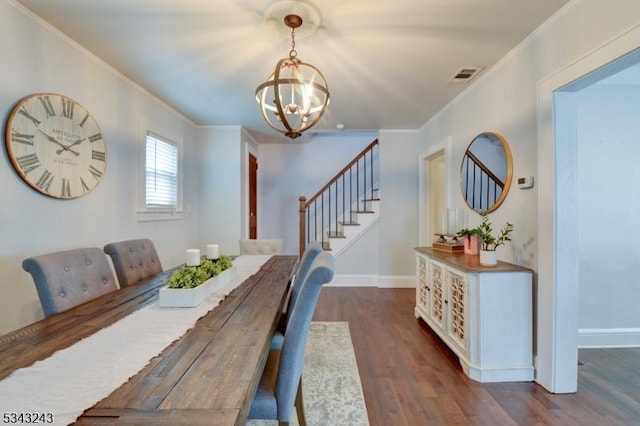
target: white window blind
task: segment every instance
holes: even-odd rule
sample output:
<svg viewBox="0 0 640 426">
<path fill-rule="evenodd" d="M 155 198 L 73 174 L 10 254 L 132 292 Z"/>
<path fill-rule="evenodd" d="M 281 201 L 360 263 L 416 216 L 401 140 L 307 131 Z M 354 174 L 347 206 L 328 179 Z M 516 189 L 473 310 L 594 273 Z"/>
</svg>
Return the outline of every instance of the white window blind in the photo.
<svg viewBox="0 0 640 426">
<path fill-rule="evenodd" d="M 153 208 L 177 208 L 178 177 L 178 147 L 174 144 L 150 132 L 147 132 L 146 145 L 145 177 L 146 189 L 146 206 Z"/>
</svg>

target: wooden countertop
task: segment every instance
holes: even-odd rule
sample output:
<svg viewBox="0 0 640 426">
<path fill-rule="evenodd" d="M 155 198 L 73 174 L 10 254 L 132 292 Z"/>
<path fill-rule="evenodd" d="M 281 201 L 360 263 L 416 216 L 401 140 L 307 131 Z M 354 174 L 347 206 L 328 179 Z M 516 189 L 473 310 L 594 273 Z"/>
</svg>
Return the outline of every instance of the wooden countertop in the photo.
<svg viewBox="0 0 640 426">
<path fill-rule="evenodd" d="M 414 247 L 416 252 L 424 255 L 446 264 L 452 267 L 471 273 L 496 272 L 533 272 L 528 268 L 502 261 L 498 261 L 497 266 L 484 266 L 479 264 L 479 255 L 466 255 L 463 253 L 454 253 L 432 249 L 431 247 Z"/>
</svg>

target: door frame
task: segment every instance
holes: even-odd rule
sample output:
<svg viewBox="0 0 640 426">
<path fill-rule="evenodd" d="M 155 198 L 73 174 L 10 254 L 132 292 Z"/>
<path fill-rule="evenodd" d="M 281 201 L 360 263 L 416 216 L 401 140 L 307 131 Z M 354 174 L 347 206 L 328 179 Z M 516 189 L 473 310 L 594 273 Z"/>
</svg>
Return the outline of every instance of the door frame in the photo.
<svg viewBox="0 0 640 426">
<path fill-rule="evenodd" d="M 248 177 L 249 197 L 248 208 L 249 212 L 248 223 L 248 235 L 250 239 L 257 239 L 258 225 L 257 195 L 258 188 L 257 184 L 258 162 L 257 156 L 249 152 L 248 159 L 249 157 L 248 166 Z M 255 226 L 251 225 L 255 222 Z"/>
<path fill-rule="evenodd" d="M 257 142 L 246 132 L 242 130 L 242 138 L 243 140 L 241 150 L 241 169 L 240 173 L 241 185 L 241 205 L 240 209 L 241 215 L 241 220 L 239 232 L 241 239 L 247 239 L 249 234 L 249 219 L 250 215 L 249 208 L 249 155 L 252 155 L 259 159 Z M 259 191 L 259 186 L 256 184 L 256 190 Z M 259 211 L 259 201 L 258 202 L 257 210 Z M 256 195 L 257 200 L 259 200 L 258 195 Z"/>
<path fill-rule="evenodd" d="M 445 206 L 450 206 L 451 200 L 452 179 L 458 180 L 453 175 L 453 169 L 451 156 L 452 138 L 450 134 L 447 137 L 430 147 L 419 156 L 419 182 L 418 187 L 419 195 L 418 212 L 419 216 L 418 225 L 418 246 L 431 246 L 432 240 L 430 236 L 434 233 L 434 229 L 430 229 L 428 218 L 428 194 L 429 188 L 427 183 L 429 178 L 429 163 L 430 159 L 441 154 L 444 154 L 445 172 L 444 189 L 445 199 Z"/>
<path fill-rule="evenodd" d="M 538 248 L 536 347 L 535 369 L 537 382 L 550 391 L 556 393 L 572 393 L 577 391 L 578 301 L 577 239 L 575 178 L 576 168 L 575 150 L 577 141 L 574 134 L 566 126 L 556 127 L 558 107 L 567 113 L 576 86 L 568 87 L 578 80 L 638 49 L 640 45 L 640 24 L 604 44 L 565 68 L 539 82 L 537 87 L 538 97 L 537 114 L 538 146 Z M 562 175 L 558 177 L 557 170 L 562 170 Z"/>
</svg>

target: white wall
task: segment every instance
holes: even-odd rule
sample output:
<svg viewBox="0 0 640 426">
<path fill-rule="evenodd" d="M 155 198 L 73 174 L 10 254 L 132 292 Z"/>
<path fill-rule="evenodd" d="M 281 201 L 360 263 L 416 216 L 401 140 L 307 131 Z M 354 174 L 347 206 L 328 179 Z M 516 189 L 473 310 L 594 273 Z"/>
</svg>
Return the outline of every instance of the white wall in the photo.
<svg viewBox="0 0 640 426">
<path fill-rule="evenodd" d="M 380 147 L 380 189 L 379 250 L 378 256 L 379 274 L 385 282 L 381 286 L 395 286 L 397 281 L 406 281 L 415 276 L 415 255 L 413 250 L 418 244 L 418 204 L 419 196 L 418 189 L 419 185 L 418 164 L 418 143 L 417 132 L 411 131 L 400 131 L 382 130 L 379 137 Z"/>
<path fill-rule="evenodd" d="M 224 127 L 207 127 L 199 129 L 198 134 L 199 146 L 198 155 L 200 159 L 199 170 L 199 211 L 198 234 L 201 250 L 208 244 L 218 244 L 221 253 L 232 255 L 239 254 L 239 240 L 242 236 L 243 222 L 243 188 L 246 183 L 243 164 L 242 133 L 240 126 L 228 126 Z"/>
<path fill-rule="evenodd" d="M 73 98 L 93 113 L 101 129 L 107 148 L 107 166 L 103 181 L 88 195 L 72 200 L 57 200 L 40 195 L 28 187 L 13 170 L 3 147 L 0 162 L 0 185 L 2 197 L 0 206 L 0 334 L 13 330 L 42 318 L 42 312 L 31 276 L 21 269 L 21 261 L 27 257 L 48 252 L 88 246 L 102 247 L 109 242 L 146 236 L 155 242 L 164 268 L 184 262 L 184 249 L 197 243 L 196 221 L 198 208 L 196 167 L 197 161 L 194 148 L 195 128 L 190 122 L 147 93 L 131 83 L 78 46 L 11 2 L 1 1 L 0 6 L 0 55 L 3 59 L 2 74 L 0 81 L 0 110 L 3 127 L 12 108 L 22 97 L 39 92 L 55 92 Z M 136 222 L 136 187 L 138 167 L 138 123 L 141 116 L 170 133 L 184 137 L 185 196 L 184 200 L 185 212 L 183 220 L 155 222 Z"/>
<path fill-rule="evenodd" d="M 492 222 L 499 227 L 507 220 L 514 223 L 513 243 L 498 249 L 498 256 L 502 259 L 537 269 L 540 257 L 549 255 L 547 246 L 539 253 L 538 200 L 542 198 L 546 205 L 554 205 L 548 194 L 538 192 L 541 183 L 554 174 L 555 164 L 538 164 L 538 146 L 544 146 L 538 135 L 538 83 L 555 74 L 634 27 L 640 22 L 640 3 L 636 0 L 616 0 L 604 2 L 599 0 L 577 0 L 570 3 L 497 64 L 482 75 L 461 95 L 424 125 L 420 132 L 420 152 L 451 134 L 453 144 L 452 153 L 455 162 L 459 165 L 466 146 L 474 136 L 484 131 L 496 131 L 504 135 L 511 147 L 514 161 L 514 179 L 532 174 L 537 180 L 534 189 L 520 190 L 514 184 L 502 206 L 491 215 Z M 570 381 L 575 386 L 575 376 L 564 383 L 559 379 L 566 364 L 556 365 L 554 342 L 555 305 L 553 298 L 555 281 L 546 279 L 536 283 L 536 353 L 537 361 L 536 380 L 548 389 L 560 392 L 571 391 Z M 451 207 L 465 207 L 464 202 L 457 187 L 451 187 Z M 543 211 L 545 229 L 552 239 L 553 225 L 553 212 Z M 458 167 L 447 178 L 454 183 L 458 178 Z M 546 159 L 550 156 L 543 152 L 541 156 Z"/>
<path fill-rule="evenodd" d="M 336 260 L 336 276 L 333 283 L 342 283 L 342 285 L 350 285 L 373 286 L 377 285 L 378 281 L 379 266 L 378 261 L 379 239 L 379 223 L 374 223 L 368 231 L 364 233 L 346 250 L 339 255 Z"/>
<path fill-rule="evenodd" d="M 620 336 L 630 329 L 635 329 L 636 343 L 640 326 L 640 287 L 636 284 L 640 275 L 640 248 L 637 237 L 640 233 L 640 223 L 637 218 L 640 210 L 640 198 L 637 194 L 640 187 L 640 169 L 637 162 L 640 157 L 640 122 L 637 117 L 640 106 L 640 85 L 600 84 L 582 90 L 576 94 L 577 143 L 577 178 L 579 253 L 579 286 L 578 325 L 580 329 L 588 329 L 581 333 L 581 345 L 613 344 L 613 335 Z"/>
</svg>

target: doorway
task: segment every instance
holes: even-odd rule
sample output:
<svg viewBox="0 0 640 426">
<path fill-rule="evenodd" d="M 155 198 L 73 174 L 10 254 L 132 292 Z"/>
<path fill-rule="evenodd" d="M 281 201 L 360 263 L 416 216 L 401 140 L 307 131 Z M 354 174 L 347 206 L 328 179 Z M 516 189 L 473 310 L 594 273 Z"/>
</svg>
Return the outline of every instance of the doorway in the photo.
<svg viewBox="0 0 640 426">
<path fill-rule="evenodd" d="M 257 176 L 258 164 L 257 159 L 253 154 L 249 153 L 249 165 L 248 169 L 249 191 L 249 239 L 256 239 L 258 230 L 257 227 L 258 220 L 257 219 Z"/>
<path fill-rule="evenodd" d="M 446 207 L 445 202 L 445 190 L 444 185 L 446 177 L 445 174 L 445 160 L 444 149 L 436 154 L 428 158 L 427 196 L 428 228 L 431 234 L 426 237 L 433 241 L 434 234 L 443 232 L 441 219 Z"/>
<path fill-rule="evenodd" d="M 449 206 L 450 198 L 450 182 L 452 171 L 450 156 L 451 148 L 451 135 L 446 139 L 436 144 L 428 151 L 420 155 L 419 164 L 419 224 L 418 246 L 431 246 L 434 234 L 440 231 L 442 212 Z"/>
<path fill-rule="evenodd" d="M 538 139 L 539 143 L 538 160 L 539 199 L 538 208 L 538 271 L 537 290 L 538 316 L 536 324 L 537 344 L 536 381 L 553 393 L 568 393 L 577 391 L 578 349 L 579 224 L 577 183 L 578 161 L 576 114 L 577 92 L 603 78 L 629 66 L 628 60 L 640 61 L 637 48 L 640 44 L 640 26 L 603 45 L 603 46 L 579 61 L 538 84 Z"/>
</svg>

